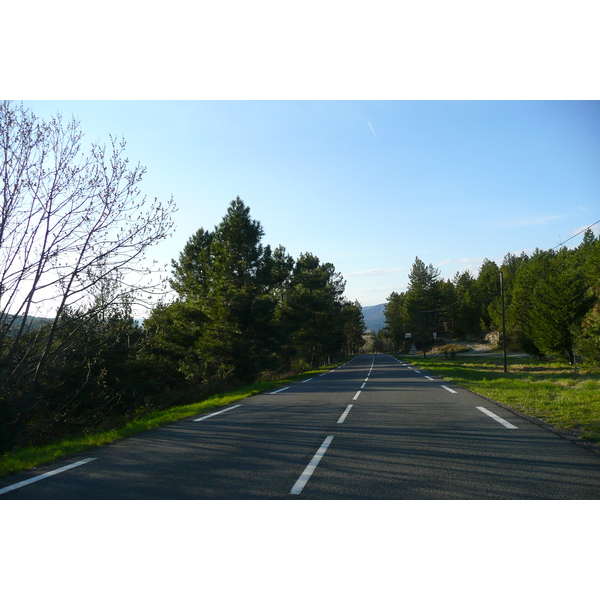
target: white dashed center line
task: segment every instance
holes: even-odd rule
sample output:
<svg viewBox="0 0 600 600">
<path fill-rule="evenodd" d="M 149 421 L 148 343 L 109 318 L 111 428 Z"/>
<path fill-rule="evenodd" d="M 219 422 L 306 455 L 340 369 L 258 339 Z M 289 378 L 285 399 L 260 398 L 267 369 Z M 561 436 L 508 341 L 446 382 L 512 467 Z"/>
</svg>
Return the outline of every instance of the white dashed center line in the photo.
<svg viewBox="0 0 600 600">
<path fill-rule="evenodd" d="M 299 495 L 302 491 L 308 481 L 321 460 L 334 437 L 335 436 L 329 435 L 325 440 L 310 462 L 296 482 L 290 492 L 293 495 Z"/>
<path fill-rule="evenodd" d="M 350 411 L 353 405 L 351 404 L 349 404 L 347 408 L 346 408 L 344 412 L 338 420 L 337 423 L 339 424 L 343 423 L 346 417 Z"/>
</svg>

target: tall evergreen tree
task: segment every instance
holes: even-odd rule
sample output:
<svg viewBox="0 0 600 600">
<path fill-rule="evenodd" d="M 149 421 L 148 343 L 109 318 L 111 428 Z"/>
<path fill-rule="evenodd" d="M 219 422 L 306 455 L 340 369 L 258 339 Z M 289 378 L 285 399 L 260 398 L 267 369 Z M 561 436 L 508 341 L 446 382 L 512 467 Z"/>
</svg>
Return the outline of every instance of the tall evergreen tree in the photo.
<svg viewBox="0 0 600 600">
<path fill-rule="evenodd" d="M 476 280 L 470 272 L 466 271 L 461 273 L 456 273 L 452 283 L 454 288 L 454 301 L 452 305 L 453 325 L 452 331 L 457 335 L 461 335 L 471 333 L 478 331 L 481 318 L 481 308 L 478 303 L 478 292 L 476 284 Z"/>
<path fill-rule="evenodd" d="M 281 316 L 289 335 L 289 339 L 299 358 L 314 366 L 322 363 L 341 350 L 343 342 L 341 310 L 345 283 L 340 274 L 335 272 L 335 266 L 330 263 L 321 263 L 317 257 L 310 253 L 305 253 L 300 255 L 294 266 Z"/>
<path fill-rule="evenodd" d="M 533 291 L 540 281 L 548 276 L 550 268 L 551 253 L 537 249 L 529 259 L 523 262 L 515 274 L 509 300 L 505 301 L 506 306 L 507 326 L 510 334 L 527 353 L 541 357 L 545 353 L 535 342 L 535 313 L 536 309 L 533 303 Z"/>
<path fill-rule="evenodd" d="M 398 293 L 392 292 L 387 299 L 387 302 L 384 307 L 385 327 L 389 336 L 393 341 L 395 348 L 399 349 L 403 348 L 405 341 L 405 334 L 410 333 L 407 328 L 407 315 L 405 309 L 406 292 Z"/>
<path fill-rule="evenodd" d="M 582 321 L 580 331 L 576 337 L 576 345 L 580 353 L 593 364 L 600 365 L 600 236 L 596 238 L 589 228 L 585 233 L 583 241 L 576 251 L 581 262 L 583 275 L 589 285 L 587 295 L 591 307 Z"/>
<path fill-rule="evenodd" d="M 499 302 L 500 293 L 499 268 L 495 262 L 485 258 L 479 270 L 477 279 L 478 297 L 478 302 L 480 309 L 480 328 L 485 330 L 493 327 L 493 315 L 495 315 L 495 304 Z"/>
<path fill-rule="evenodd" d="M 539 278 L 532 292 L 532 337 L 538 347 L 546 353 L 557 352 L 567 356 L 572 364 L 574 361 L 575 339 L 584 316 L 591 307 L 590 297 L 586 295 L 587 287 L 581 265 L 577 263 L 575 254 L 564 247 L 559 252 L 550 254 L 549 270 L 545 277 Z"/>
<path fill-rule="evenodd" d="M 444 307 L 442 291 L 439 278 L 440 272 L 431 265 L 426 266 L 417 256 L 409 274 L 409 284 L 405 300 L 405 308 L 407 320 L 406 326 L 410 329 L 410 333 L 417 334 L 417 338 L 422 347 L 433 340 L 432 332 L 442 329 L 442 315 L 441 311 Z"/>
<path fill-rule="evenodd" d="M 276 301 L 269 293 L 270 281 L 269 276 L 274 266 L 270 247 L 262 247 L 263 229 L 259 222 L 251 218 L 249 209 L 238 196 L 230 205 L 225 216 L 212 233 L 201 229 L 187 242 L 178 261 L 173 261 L 172 287 L 178 293 L 180 301 L 190 302 L 202 316 L 202 332 L 195 344 L 199 359 L 203 364 L 205 377 L 249 381 L 263 368 L 269 365 L 274 345 L 273 317 Z"/>
<path fill-rule="evenodd" d="M 344 350 L 346 354 L 356 354 L 364 344 L 364 335 L 366 330 L 366 326 L 361 305 L 358 300 L 352 302 L 346 301 L 342 303 L 341 313 Z"/>
</svg>

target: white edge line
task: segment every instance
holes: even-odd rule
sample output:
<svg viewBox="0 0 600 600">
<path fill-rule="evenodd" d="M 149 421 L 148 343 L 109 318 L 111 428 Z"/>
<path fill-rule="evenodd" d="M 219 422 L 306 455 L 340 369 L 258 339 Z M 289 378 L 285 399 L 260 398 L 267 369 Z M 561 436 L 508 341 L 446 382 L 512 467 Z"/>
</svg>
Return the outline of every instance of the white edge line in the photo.
<svg viewBox="0 0 600 600">
<path fill-rule="evenodd" d="M 290 493 L 293 495 L 299 495 L 303 489 L 319 463 L 334 437 L 333 435 L 329 435 L 324 441 L 294 485 Z"/>
<path fill-rule="evenodd" d="M 350 411 L 353 406 L 352 404 L 349 404 L 347 408 L 346 408 L 344 412 L 338 420 L 337 423 L 339 424 L 343 423 L 346 417 Z"/>
<path fill-rule="evenodd" d="M 478 406 L 476 408 L 483 412 L 490 417 L 500 423 L 505 427 L 511 429 L 518 429 L 518 427 L 505 420 L 492 412 L 488 410 L 483 407 Z"/>
<path fill-rule="evenodd" d="M 456 391 L 444 385 L 441 385 L 441 387 L 445 389 L 451 393 L 457 393 Z"/>
<path fill-rule="evenodd" d="M 361 390 L 359 390 L 355 395 L 353 398 L 353 401 L 357 400 L 357 399 L 361 392 Z"/>
<path fill-rule="evenodd" d="M 87 458 L 82 460 L 65 466 L 46 473 L 23 481 L 19 483 L 8 486 L 0 489 L 0 495 L 8 492 L 33 483 L 35 482 L 49 477 L 90 462 L 97 459 L 95 458 Z"/>
<path fill-rule="evenodd" d="M 194 419 L 194 422 L 197 422 L 205 420 L 233 409 L 238 407 L 242 405 L 235 405 L 225 409 L 211 414 L 206 416 L 201 417 L 197 419 Z"/>
<path fill-rule="evenodd" d="M 271 395 L 276 394 L 285 390 L 289 389 L 290 386 L 289 386 L 282 388 L 270 393 Z"/>
<path fill-rule="evenodd" d="M 302 381 L 304 382 L 302 383 L 312 381 L 313 379 L 314 378 L 310 378 Z"/>
</svg>

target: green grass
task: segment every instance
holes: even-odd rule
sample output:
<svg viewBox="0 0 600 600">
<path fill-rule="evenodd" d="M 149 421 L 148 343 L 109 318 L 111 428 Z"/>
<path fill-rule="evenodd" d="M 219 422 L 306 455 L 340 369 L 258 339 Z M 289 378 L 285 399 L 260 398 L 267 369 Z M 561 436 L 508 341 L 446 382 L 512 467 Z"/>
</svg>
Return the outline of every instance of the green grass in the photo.
<svg viewBox="0 0 600 600">
<path fill-rule="evenodd" d="M 503 357 L 479 356 L 466 356 L 462 354 L 450 360 L 434 356 L 426 358 L 416 356 L 404 357 L 411 363 L 438 375 L 449 381 L 542 420 L 551 425 L 578 435 L 581 439 L 600 443 L 600 371 L 580 367 L 576 373 L 572 366 L 560 360 L 547 360 L 542 362 L 529 358 L 508 357 L 508 373 L 503 373 Z"/>
<path fill-rule="evenodd" d="M 121 427 L 104 431 L 100 431 L 68 439 L 64 439 L 48 445 L 28 447 L 7 453 L 0 457 L 0 477 L 2 477 L 81 453 L 96 447 L 144 432 L 174 422 L 207 412 L 230 404 L 271 389 L 277 388 L 301 379 L 330 370 L 337 365 L 332 365 L 315 370 L 309 371 L 280 380 L 259 382 L 242 387 L 227 393 L 217 394 L 205 400 L 184 405 L 180 405 L 149 413 L 133 420 Z"/>
</svg>

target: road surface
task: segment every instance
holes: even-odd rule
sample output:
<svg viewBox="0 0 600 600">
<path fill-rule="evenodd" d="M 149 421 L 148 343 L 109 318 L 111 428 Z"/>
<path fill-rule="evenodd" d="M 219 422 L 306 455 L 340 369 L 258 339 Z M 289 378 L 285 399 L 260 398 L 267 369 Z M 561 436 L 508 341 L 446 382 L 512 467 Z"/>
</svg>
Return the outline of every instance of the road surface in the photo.
<svg viewBox="0 0 600 600">
<path fill-rule="evenodd" d="M 361 355 L 335 370 L 240 401 L 235 404 L 96 449 L 57 463 L 0 480 L 0 500 L 35 499 L 524 499 L 600 499 L 600 456 L 520 417 L 490 401 L 392 357 L 378 354 Z"/>
</svg>

